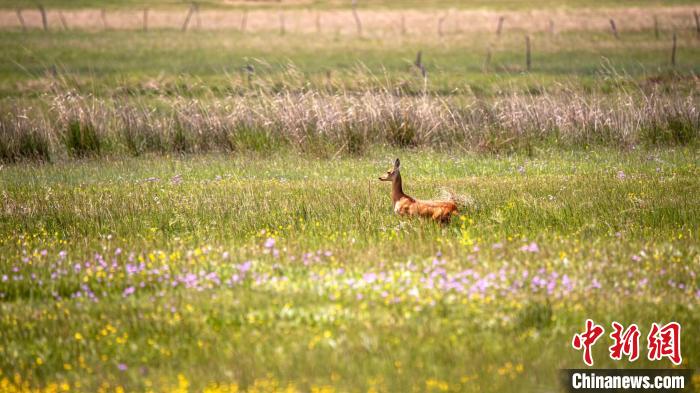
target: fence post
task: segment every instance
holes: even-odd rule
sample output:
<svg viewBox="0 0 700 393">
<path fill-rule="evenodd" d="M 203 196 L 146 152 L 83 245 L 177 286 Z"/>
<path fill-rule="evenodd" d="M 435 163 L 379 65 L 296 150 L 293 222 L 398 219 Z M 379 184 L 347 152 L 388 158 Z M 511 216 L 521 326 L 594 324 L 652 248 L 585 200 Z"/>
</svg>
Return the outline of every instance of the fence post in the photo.
<svg viewBox="0 0 700 393">
<path fill-rule="evenodd" d="M 66 20 L 62 12 L 63 11 L 58 11 L 59 18 L 61 23 L 64 30 L 68 30 L 68 25 Z"/>
<path fill-rule="evenodd" d="M 244 33 L 246 29 L 247 25 L 247 21 L 248 11 L 247 9 L 244 9 L 241 20 L 241 24 L 240 29 L 242 33 Z"/>
<path fill-rule="evenodd" d="M 193 13 L 194 13 L 195 5 L 193 2 L 189 9 L 185 19 L 181 30 L 184 32 L 186 32 L 188 28 L 189 24 L 191 18 Z"/>
<path fill-rule="evenodd" d="M 526 48 L 526 70 L 529 71 L 531 70 L 531 43 L 530 36 L 526 34 L 525 38 Z"/>
<path fill-rule="evenodd" d="M 354 17 L 357 29 L 357 33 L 360 37 L 362 34 L 362 26 L 357 10 L 357 0 L 352 0 L 352 9 L 353 17 Z"/>
<path fill-rule="evenodd" d="M 618 33 L 614 19 L 610 18 L 612 19 L 609 20 L 612 32 L 616 39 L 619 39 L 619 37 Z"/>
<path fill-rule="evenodd" d="M 401 22 L 400 29 L 401 35 L 405 35 L 406 33 L 406 29 L 405 16 L 402 12 L 401 17 Z"/>
<path fill-rule="evenodd" d="M 696 34 L 700 39 L 700 16 L 697 11 L 695 11 L 693 12 L 696 26 Z"/>
<path fill-rule="evenodd" d="M 48 22 L 47 18 L 46 11 L 43 5 L 38 5 L 38 8 L 41 14 L 42 22 L 43 27 L 44 31 L 48 31 Z"/>
<path fill-rule="evenodd" d="M 422 76 L 425 78 L 427 74 L 425 67 L 422 62 L 422 51 L 418 51 L 414 64 L 420 71 Z"/>
<path fill-rule="evenodd" d="M 497 28 L 496 32 L 497 36 L 500 36 L 501 34 L 503 25 L 505 18 L 504 16 L 500 16 L 498 20 Z"/>
<path fill-rule="evenodd" d="M 22 14 L 22 10 L 19 8 L 16 9 L 16 14 L 19 21 L 22 27 L 22 30 L 25 31 L 27 30 L 26 24 Z"/>
<path fill-rule="evenodd" d="M 148 15 L 149 9 L 147 8 L 146 7 L 143 11 L 142 28 L 144 32 L 148 31 Z"/>
<path fill-rule="evenodd" d="M 100 14 L 101 19 L 103 26 L 104 30 L 108 29 L 108 26 L 106 18 L 106 9 L 102 8 Z"/>
<path fill-rule="evenodd" d="M 658 16 L 654 15 L 654 31 L 655 37 L 658 41 L 660 35 L 659 30 Z"/>
<path fill-rule="evenodd" d="M 322 29 L 321 28 L 321 19 L 320 12 L 317 11 L 316 14 L 316 30 L 317 34 L 320 34 Z"/>
<path fill-rule="evenodd" d="M 676 33 L 674 30 L 672 39 L 673 41 L 672 45 L 671 62 L 671 63 L 674 68 L 676 65 L 676 58 L 677 40 Z"/>
</svg>

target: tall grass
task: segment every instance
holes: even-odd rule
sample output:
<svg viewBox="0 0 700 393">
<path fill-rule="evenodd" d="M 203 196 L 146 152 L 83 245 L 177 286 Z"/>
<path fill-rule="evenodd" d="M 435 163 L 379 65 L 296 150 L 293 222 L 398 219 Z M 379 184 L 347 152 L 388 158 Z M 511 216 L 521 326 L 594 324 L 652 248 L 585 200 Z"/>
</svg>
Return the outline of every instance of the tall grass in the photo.
<svg viewBox="0 0 700 393">
<path fill-rule="evenodd" d="M 317 92 L 261 92 L 234 97 L 196 98 L 107 98 L 66 93 L 43 97 L 30 105 L 16 100 L 5 104 L 0 117 L 0 160 L 8 162 L 24 159 L 47 159 L 55 157 L 80 157 L 105 153 L 138 155 L 147 152 L 192 152 L 290 149 L 328 154 L 360 154 L 369 146 L 382 145 L 491 152 L 526 151 L 534 146 L 553 145 L 563 147 L 599 145 L 626 148 L 640 144 L 667 145 L 684 145 L 695 142 L 700 131 L 696 96 L 654 92 L 619 92 L 607 95 L 583 94 L 573 91 L 533 95 L 519 93 L 488 100 L 464 97 L 404 96 L 384 91 L 336 94 Z"/>
</svg>

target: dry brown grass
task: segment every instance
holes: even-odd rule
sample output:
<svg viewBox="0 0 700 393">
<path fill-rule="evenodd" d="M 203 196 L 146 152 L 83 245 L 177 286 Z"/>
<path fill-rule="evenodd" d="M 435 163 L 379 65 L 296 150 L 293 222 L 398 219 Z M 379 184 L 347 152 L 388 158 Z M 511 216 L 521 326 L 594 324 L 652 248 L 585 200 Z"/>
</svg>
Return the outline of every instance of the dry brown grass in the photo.
<svg viewBox="0 0 700 393">
<path fill-rule="evenodd" d="M 406 35 L 438 35 L 438 21 L 444 17 L 442 30 L 445 35 L 474 32 L 495 31 L 499 17 L 505 16 L 504 30 L 549 31 L 552 20 L 555 32 L 590 30 L 609 31 L 609 20 L 613 18 L 621 32 L 654 28 L 654 15 L 663 29 L 694 29 L 693 11 L 695 6 L 671 6 L 667 7 L 531 10 L 527 11 L 453 10 L 446 11 L 438 10 L 359 10 L 364 34 L 368 36 L 401 35 L 401 18 L 405 19 Z M 358 33 L 350 10 L 284 10 L 285 30 L 289 33 L 315 33 L 317 15 L 320 19 L 321 32 L 352 36 Z M 212 10 L 202 9 L 200 13 L 201 29 L 240 29 L 243 12 L 239 10 Z M 95 30 L 104 28 L 99 9 L 84 9 L 80 10 L 60 10 L 69 28 Z M 246 32 L 266 32 L 279 31 L 280 17 L 278 10 L 261 9 L 248 11 Z M 143 13 L 141 9 L 128 10 L 108 10 L 106 16 L 107 26 L 111 29 L 142 29 Z M 149 10 L 148 21 L 149 28 L 181 28 L 188 10 L 164 9 Z M 1 10 L 0 15 L 0 28 L 15 29 L 21 26 L 14 10 Z M 22 12 L 27 25 L 31 28 L 41 28 L 41 17 L 37 9 L 27 9 Z M 62 29 L 58 10 L 48 10 L 48 22 L 51 29 Z M 194 19 L 190 24 L 190 28 L 196 28 L 197 23 Z"/>
<path fill-rule="evenodd" d="M 104 151 L 132 153 L 182 151 L 189 152 L 290 149 L 317 154 L 357 154 L 374 145 L 496 152 L 531 149 L 535 146 L 566 146 L 601 145 L 626 148 L 642 143 L 688 144 L 697 139 L 700 128 L 700 118 L 696 97 L 664 93 L 621 92 L 610 95 L 583 95 L 573 90 L 539 95 L 516 94 L 488 101 L 470 98 L 404 97 L 388 93 L 326 94 L 316 92 L 275 94 L 266 93 L 248 96 L 211 99 L 171 98 L 152 99 L 104 98 L 66 93 L 45 97 L 43 102 L 28 104 L 12 101 L 0 110 L 0 160 L 9 161 L 26 158 L 46 159 L 74 155 L 98 154 Z M 44 148 L 31 148 L 38 143 Z"/>
</svg>

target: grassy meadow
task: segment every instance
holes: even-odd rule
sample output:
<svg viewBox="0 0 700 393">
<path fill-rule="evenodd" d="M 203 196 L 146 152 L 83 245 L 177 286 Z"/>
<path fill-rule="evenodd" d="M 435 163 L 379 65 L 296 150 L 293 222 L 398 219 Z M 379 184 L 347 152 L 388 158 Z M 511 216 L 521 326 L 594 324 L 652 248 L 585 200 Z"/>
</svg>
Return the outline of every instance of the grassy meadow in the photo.
<svg viewBox="0 0 700 393">
<path fill-rule="evenodd" d="M 186 3 L 152 1 L 154 25 L 145 32 L 125 22 L 137 3 L 48 1 L 50 29 L 42 32 L 29 4 L 0 2 L 0 288 L 0 392 L 560 392 L 559 369 L 585 366 L 570 341 L 589 317 L 607 330 L 593 349 L 595 368 L 672 368 L 670 360 L 646 360 L 646 336 L 652 323 L 681 322 L 683 369 L 700 368 L 700 254 L 699 43 L 689 3 L 569 1 L 556 11 L 546 9 L 549 2 L 359 2 L 364 31 L 358 37 L 345 2 L 283 2 L 279 5 L 202 2 L 202 28 L 162 27 Z M 461 212 L 447 226 L 393 214 L 389 184 L 377 181 L 400 156 L 405 192 L 419 199 L 441 198 L 447 192 L 457 195 Z M 611 321 L 639 325 L 641 357 L 635 363 L 609 359 Z M 17 25 L 14 7 L 25 7 L 26 31 Z M 619 39 L 609 32 L 608 17 L 618 16 Z M 249 10 L 248 30 L 237 28 L 243 7 Z M 107 7 L 109 28 L 98 27 L 101 6 Z M 531 68 L 525 63 L 525 34 L 531 39 Z M 502 34 L 494 33 L 499 13 L 507 13 Z M 313 9 L 324 13 L 319 33 L 315 31 Z M 672 34 L 676 35 L 675 65 L 671 63 Z M 71 27 L 60 28 L 58 9 Z M 558 20 L 554 32 L 546 28 L 548 19 Z"/>
</svg>

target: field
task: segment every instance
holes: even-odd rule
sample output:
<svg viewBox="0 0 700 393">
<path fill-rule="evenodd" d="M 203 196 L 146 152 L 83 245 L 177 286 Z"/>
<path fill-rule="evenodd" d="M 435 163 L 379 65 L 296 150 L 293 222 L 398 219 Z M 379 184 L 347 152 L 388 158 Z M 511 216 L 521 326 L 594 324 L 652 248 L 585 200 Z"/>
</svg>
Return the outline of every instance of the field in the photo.
<svg viewBox="0 0 700 393">
<path fill-rule="evenodd" d="M 559 369 L 585 367 L 571 341 L 589 318 L 611 331 L 611 322 L 640 325 L 642 357 L 635 362 L 610 360 L 607 336 L 592 348 L 596 368 L 698 368 L 700 359 L 700 253 L 699 45 L 691 3 L 569 1 L 557 10 L 514 0 L 485 3 L 382 2 L 358 7 L 363 29 L 359 33 L 348 5 L 340 2 L 204 3 L 185 33 L 180 29 L 188 4 L 153 1 L 148 31 L 142 31 L 140 5 L 127 3 L 48 1 L 49 31 L 45 31 L 32 4 L 0 2 L 0 255 L 0 392 L 46 391 L 155 392 L 333 392 L 560 392 Z M 393 214 L 389 185 L 377 180 L 400 156 L 405 192 L 424 200 L 456 194 L 461 213 L 447 225 Z M 646 335 L 652 322 L 682 324 L 682 365 L 646 359 Z M 14 6 L 26 7 L 22 29 Z M 531 43 L 530 66 L 526 62 L 525 35 Z M 617 21 L 618 38 L 610 31 L 610 17 Z M 500 15 L 505 15 L 502 33 L 495 33 Z M 107 9 L 107 25 L 100 21 L 101 5 Z"/>
</svg>

